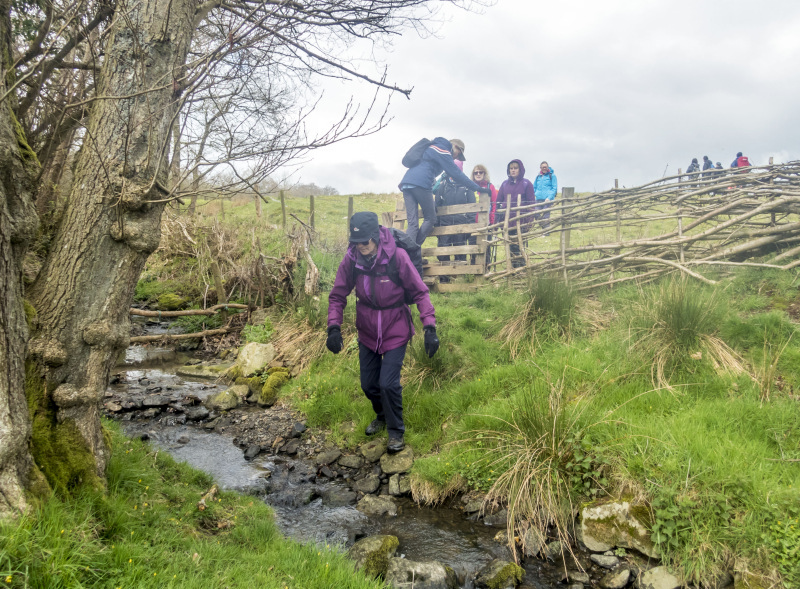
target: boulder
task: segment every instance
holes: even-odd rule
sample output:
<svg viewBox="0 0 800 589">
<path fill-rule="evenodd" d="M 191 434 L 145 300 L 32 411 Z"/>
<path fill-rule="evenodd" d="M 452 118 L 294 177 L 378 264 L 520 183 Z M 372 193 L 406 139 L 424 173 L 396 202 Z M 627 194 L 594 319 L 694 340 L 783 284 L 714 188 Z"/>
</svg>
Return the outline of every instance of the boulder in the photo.
<svg viewBox="0 0 800 589">
<path fill-rule="evenodd" d="M 554 561 L 558 559 L 565 553 L 564 545 L 559 541 L 548 542 L 544 550 L 545 555 L 548 559 Z"/>
<path fill-rule="evenodd" d="M 355 455 L 344 455 L 339 458 L 338 463 L 340 466 L 354 469 L 358 469 L 363 466 L 364 460 L 362 457 Z"/>
<path fill-rule="evenodd" d="M 232 364 L 226 363 L 224 364 L 207 364 L 189 365 L 181 367 L 176 370 L 177 375 L 190 378 L 196 378 L 217 379 L 221 377 L 226 371 L 232 367 Z"/>
<path fill-rule="evenodd" d="M 238 355 L 235 363 L 229 372 L 229 376 L 233 378 L 244 377 L 250 377 L 263 370 L 275 359 L 275 347 L 271 344 L 262 344 L 253 342 L 246 345 L 242 348 Z"/>
<path fill-rule="evenodd" d="M 506 509 L 502 509 L 497 512 L 492 514 L 486 514 L 484 517 L 484 524 L 492 527 L 501 528 L 505 528 L 508 523 L 508 513 Z"/>
<path fill-rule="evenodd" d="M 365 494 L 375 493 L 380 487 L 381 482 L 379 475 L 371 474 L 353 483 L 353 486 L 355 490 Z"/>
<path fill-rule="evenodd" d="M 533 527 L 529 527 L 521 536 L 523 554 L 529 557 L 533 557 L 537 555 L 545 549 L 545 538 L 538 528 Z"/>
<path fill-rule="evenodd" d="M 646 507 L 633 505 L 626 501 L 611 502 L 591 505 L 582 509 L 580 528 L 583 542 L 590 551 L 597 552 L 604 552 L 616 547 L 634 549 L 651 558 L 660 558 L 660 554 L 650 536 L 646 524 L 649 513 Z"/>
<path fill-rule="evenodd" d="M 644 572 L 638 577 L 637 583 L 638 589 L 678 589 L 683 583 L 664 566 L 659 566 L 650 569 Z"/>
<path fill-rule="evenodd" d="M 513 589 L 524 579 L 525 571 L 518 565 L 512 562 L 496 559 L 490 562 L 478 572 L 475 578 L 475 585 L 476 589 Z"/>
<path fill-rule="evenodd" d="M 205 405 L 208 409 L 216 411 L 228 411 L 237 407 L 240 402 L 239 396 L 231 389 L 226 389 L 210 396 L 205 402 Z"/>
<path fill-rule="evenodd" d="M 170 404 L 172 400 L 169 396 L 156 394 L 146 396 L 141 404 L 145 407 L 162 407 L 166 406 Z"/>
<path fill-rule="evenodd" d="M 455 589 L 459 587 L 458 580 L 453 569 L 435 561 L 423 562 L 416 562 L 401 558 L 390 558 L 387 571 L 384 577 L 385 582 L 394 589 Z"/>
<path fill-rule="evenodd" d="M 373 463 L 378 461 L 386 452 L 387 446 L 387 440 L 385 439 L 375 439 L 367 442 L 360 447 L 359 451 L 366 460 Z"/>
<path fill-rule="evenodd" d="M 591 579 L 588 573 L 581 571 L 574 570 L 570 570 L 563 576 L 562 581 L 565 580 L 571 584 L 578 583 L 586 585 L 590 583 Z"/>
<path fill-rule="evenodd" d="M 289 373 L 284 369 L 275 369 L 269 375 L 262 388 L 257 400 L 260 407 L 267 407 L 272 406 L 277 400 L 278 391 L 282 385 L 290 379 Z"/>
<path fill-rule="evenodd" d="M 378 535 L 364 538 L 356 542 L 348 551 L 348 556 L 355 564 L 356 569 L 362 570 L 368 576 L 376 578 L 386 574 L 390 558 L 393 557 L 399 545 L 399 541 L 396 536 L 388 535 Z"/>
<path fill-rule="evenodd" d="M 331 464 L 335 462 L 339 459 L 342 454 L 338 448 L 331 448 L 325 450 L 316 456 L 314 461 L 317 466 L 327 465 Z"/>
<path fill-rule="evenodd" d="M 256 376 L 247 378 L 245 377 L 240 377 L 235 380 L 235 385 L 243 385 L 248 387 L 248 393 L 247 397 L 257 397 L 260 393 L 263 387 L 263 383 L 260 377 Z"/>
<path fill-rule="evenodd" d="M 339 507 L 351 505 L 355 503 L 357 498 L 357 493 L 349 489 L 345 489 L 335 486 L 331 486 L 322 493 L 323 504 L 329 507 Z"/>
<path fill-rule="evenodd" d="M 235 394 L 239 399 L 241 404 L 246 400 L 250 393 L 250 388 L 246 385 L 234 385 L 228 389 Z"/>
<path fill-rule="evenodd" d="M 185 410 L 185 414 L 188 420 L 193 421 L 199 421 L 207 418 L 210 414 L 209 409 L 201 405 L 200 406 L 190 407 Z"/>
<path fill-rule="evenodd" d="M 389 479 L 389 495 L 398 496 L 409 494 L 411 491 L 411 485 L 407 476 L 402 476 L 399 474 L 394 474 Z"/>
<path fill-rule="evenodd" d="M 390 498 L 383 496 L 379 496 L 368 494 L 363 497 L 358 503 L 356 508 L 367 516 L 372 517 L 386 515 L 393 516 L 397 516 L 397 506 Z"/>
<path fill-rule="evenodd" d="M 601 589 L 621 589 L 627 585 L 631 577 L 631 572 L 630 568 L 623 566 L 606 574 L 599 582 Z"/>
<path fill-rule="evenodd" d="M 380 465 L 382 470 L 385 474 L 390 475 L 397 473 L 405 473 L 410 471 L 413 465 L 414 459 L 413 449 L 407 445 L 403 450 L 395 454 L 383 454 L 380 458 Z"/>
<path fill-rule="evenodd" d="M 611 555 L 593 554 L 589 557 L 594 563 L 604 568 L 611 569 L 615 568 L 619 563 L 620 561 L 618 557 Z"/>
</svg>

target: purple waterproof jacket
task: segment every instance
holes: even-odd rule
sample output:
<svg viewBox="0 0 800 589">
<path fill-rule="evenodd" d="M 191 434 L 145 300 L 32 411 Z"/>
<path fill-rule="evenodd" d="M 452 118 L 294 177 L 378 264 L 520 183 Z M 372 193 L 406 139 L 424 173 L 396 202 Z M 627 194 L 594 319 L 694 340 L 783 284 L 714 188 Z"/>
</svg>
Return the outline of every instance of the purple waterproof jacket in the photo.
<svg viewBox="0 0 800 589">
<path fill-rule="evenodd" d="M 524 206 L 536 204 L 536 198 L 533 185 L 525 176 L 525 168 L 520 159 L 514 159 L 507 165 L 507 173 L 511 163 L 518 163 L 520 172 L 516 180 L 512 180 L 510 176 L 502 184 L 498 192 L 495 219 L 498 223 L 504 220 L 506 210 L 507 198 L 511 196 L 511 208 L 517 207 L 518 196 L 519 197 L 520 205 Z M 516 217 L 520 214 L 518 211 L 511 211 L 509 218 L 509 227 L 514 228 L 518 225 Z M 533 221 L 533 216 L 529 215 L 522 220 L 523 229 L 531 225 Z M 521 214 L 528 214 L 532 211 L 529 209 L 522 212 Z"/>
<path fill-rule="evenodd" d="M 380 226 L 380 241 L 372 268 L 364 268 L 359 262 L 358 250 L 354 244 L 350 245 L 338 269 L 334 285 L 329 295 L 328 326 L 341 326 L 348 296 L 355 286 L 357 300 L 356 320 L 359 342 L 379 354 L 398 348 L 409 341 L 414 333 L 410 309 L 404 302 L 404 291 L 408 292 L 419 310 L 423 326 L 435 326 L 434 308 L 430 300 L 428 287 L 424 283 L 404 250 L 396 246 L 391 230 Z M 398 275 L 405 289 L 395 283 L 385 274 L 391 257 L 394 256 Z M 356 267 L 365 270 L 376 270 L 372 275 L 354 272 Z"/>
</svg>

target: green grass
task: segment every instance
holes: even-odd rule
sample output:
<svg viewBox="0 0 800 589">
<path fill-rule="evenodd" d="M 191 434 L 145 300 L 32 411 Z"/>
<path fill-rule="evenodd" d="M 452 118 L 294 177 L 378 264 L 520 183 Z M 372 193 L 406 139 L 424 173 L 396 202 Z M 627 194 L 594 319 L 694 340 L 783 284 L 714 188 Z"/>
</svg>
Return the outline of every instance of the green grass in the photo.
<svg viewBox="0 0 800 589">
<path fill-rule="evenodd" d="M 184 587 L 263 587 L 273 589 L 304 589 L 340 587 L 356 589 L 379 588 L 383 584 L 362 577 L 341 552 L 326 546 L 301 545 L 284 539 L 275 525 L 270 508 L 256 498 L 223 491 L 201 512 L 196 504 L 213 483 L 211 478 L 140 442 L 124 438 L 113 424 L 113 452 L 108 471 L 108 493 L 88 493 L 69 499 L 52 498 L 33 513 L 14 522 L 0 523 L 0 580 L 4 587 L 48 588 L 69 587 Z"/>
</svg>

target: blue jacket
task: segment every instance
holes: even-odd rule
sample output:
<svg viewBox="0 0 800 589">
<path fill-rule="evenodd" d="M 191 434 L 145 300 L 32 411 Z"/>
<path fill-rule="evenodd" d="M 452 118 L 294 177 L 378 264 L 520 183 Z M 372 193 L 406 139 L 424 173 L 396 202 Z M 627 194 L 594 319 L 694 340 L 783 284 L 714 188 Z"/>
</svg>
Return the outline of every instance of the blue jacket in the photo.
<svg viewBox="0 0 800 589">
<path fill-rule="evenodd" d="M 450 141 L 438 136 L 425 151 L 419 164 L 409 169 L 405 174 L 399 185 L 400 190 L 405 186 L 412 186 L 422 188 L 426 190 L 431 190 L 435 179 L 443 170 L 459 185 L 464 186 L 473 192 L 482 189 L 461 171 L 453 162 L 452 147 Z"/>
<path fill-rule="evenodd" d="M 536 200 L 537 201 L 550 201 L 554 199 L 557 194 L 557 178 L 552 168 L 550 168 L 550 172 L 547 174 L 538 174 L 534 179 L 533 184 Z"/>
</svg>

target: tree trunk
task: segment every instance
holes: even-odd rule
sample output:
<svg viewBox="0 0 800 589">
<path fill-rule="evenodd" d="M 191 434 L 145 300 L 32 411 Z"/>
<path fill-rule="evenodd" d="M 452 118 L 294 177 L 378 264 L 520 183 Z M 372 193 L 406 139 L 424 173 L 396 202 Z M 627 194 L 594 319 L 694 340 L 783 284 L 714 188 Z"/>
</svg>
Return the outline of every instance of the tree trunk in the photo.
<svg viewBox="0 0 800 589">
<path fill-rule="evenodd" d="M 68 489 L 81 484 L 101 485 L 109 454 L 100 423 L 100 405 L 114 361 L 130 340 L 128 311 L 138 277 L 149 254 L 157 248 L 160 238 L 160 222 L 164 203 L 151 202 L 163 197 L 168 175 L 167 147 L 177 108 L 177 87 L 193 28 L 192 0 L 144 0 L 128 5 L 114 27 L 98 85 L 98 100 L 93 104 L 74 178 L 70 198 L 40 274 L 31 288 L 30 299 L 38 314 L 38 328 L 30 343 L 29 357 L 44 385 L 35 402 L 33 429 L 33 456 L 53 487 Z"/>
<path fill-rule="evenodd" d="M 35 236 L 37 222 L 32 197 L 32 170 L 37 164 L 35 155 L 26 142 L 13 114 L 9 98 L 0 104 L 0 220 L 0 519 L 25 511 L 27 504 L 25 490 L 35 478 L 36 470 L 28 449 L 31 430 L 25 395 L 25 359 L 28 334 L 26 311 L 23 300 L 22 263 L 28 241 Z M 0 0 L 0 64 L 4 73 L 10 65 L 7 60 L 11 54 L 10 35 L 10 0 Z M 3 76 L 0 80 L 0 94 L 6 94 L 8 76 Z"/>
</svg>

